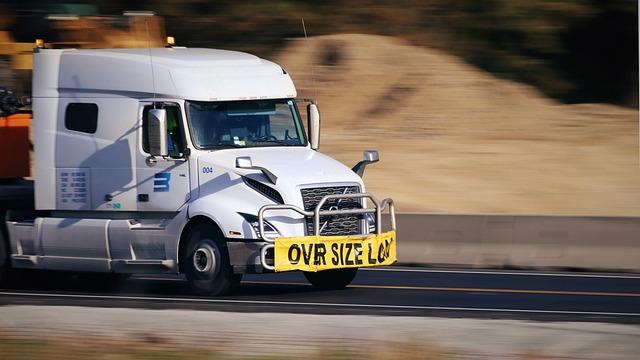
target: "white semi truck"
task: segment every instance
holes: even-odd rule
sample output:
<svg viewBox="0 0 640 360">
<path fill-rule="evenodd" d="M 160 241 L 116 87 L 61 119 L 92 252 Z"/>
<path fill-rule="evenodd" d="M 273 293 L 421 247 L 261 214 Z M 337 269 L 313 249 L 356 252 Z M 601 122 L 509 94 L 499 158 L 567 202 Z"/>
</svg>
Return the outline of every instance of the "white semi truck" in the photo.
<svg viewBox="0 0 640 360">
<path fill-rule="evenodd" d="M 246 273 L 301 270 L 312 284 L 321 288 L 343 288 L 351 282 L 359 267 L 386 265 L 396 262 L 395 214 L 391 198 L 380 201 L 366 191 L 362 179 L 365 166 L 379 159 L 376 151 L 365 151 L 365 158 L 351 169 L 319 152 L 320 116 L 316 103 L 307 104 L 308 127 L 305 131 L 296 100 L 296 90 L 288 73 L 279 65 L 246 53 L 220 50 L 169 47 L 148 49 L 35 49 L 32 92 L 34 155 L 34 193 L 25 194 L 35 200 L 31 209 L 12 206 L 16 201 L 0 203 L 0 272 L 16 269 L 37 269 L 118 274 L 147 273 L 184 273 L 195 292 L 216 295 L 229 293 Z M 389 224 L 382 224 L 382 211 L 390 211 Z M 14 191 L 5 185 L 5 195 Z"/>
</svg>

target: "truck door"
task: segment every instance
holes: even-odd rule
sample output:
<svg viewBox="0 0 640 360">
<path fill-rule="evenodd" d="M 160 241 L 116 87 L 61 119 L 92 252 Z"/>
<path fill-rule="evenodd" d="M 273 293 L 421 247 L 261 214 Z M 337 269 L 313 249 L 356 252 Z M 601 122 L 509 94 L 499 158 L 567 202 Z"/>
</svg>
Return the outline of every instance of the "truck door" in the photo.
<svg viewBox="0 0 640 360">
<path fill-rule="evenodd" d="M 143 103 L 141 111 L 140 144 L 137 159 L 137 202 L 139 211 L 162 211 L 173 212 L 178 210 L 188 201 L 190 194 L 190 179 L 188 159 L 184 154 L 186 147 L 186 141 L 181 108 L 177 103 L 156 103 L 155 107 L 167 109 L 167 127 L 170 156 L 166 157 L 152 157 L 149 153 L 148 137 L 146 123 L 149 110 L 153 108 L 153 103 Z"/>
</svg>

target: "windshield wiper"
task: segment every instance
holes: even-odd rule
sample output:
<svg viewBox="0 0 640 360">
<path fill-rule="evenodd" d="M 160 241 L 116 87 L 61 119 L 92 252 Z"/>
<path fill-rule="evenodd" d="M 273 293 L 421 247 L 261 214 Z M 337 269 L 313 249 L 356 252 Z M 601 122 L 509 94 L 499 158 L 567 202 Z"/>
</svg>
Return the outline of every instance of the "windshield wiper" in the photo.
<svg viewBox="0 0 640 360">
<path fill-rule="evenodd" d="M 250 144 L 259 144 L 263 143 L 270 144 L 276 144 L 286 146 L 295 146 L 299 144 L 294 144 L 287 142 L 284 140 L 283 140 L 263 139 L 262 140 L 252 141 L 251 140 Z"/>
<path fill-rule="evenodd" d="M 204 149 L 208 149 L 235 148 L 242 148 L 246 147 L 245 145 L 233 144 L 222 144 L 218 143 L 220 144 L 209 145 L 201 147 Z"/>
<path fill-rule="evenodd" d="M 255 145 L 263 145 L 267 144 L 271 146 L 302 146 L 302 144 L 296 143 L 288 143 L 283 140 L 279 140 L 265 139 L 264 140 L 254 141 L 247 141 L 246 145 L 234 144 L 221 144 L 209 145 L 201 148 L 206 149 L 220 149 L 239 148 L 243 148 L 258 147 Z"/>
</svg>

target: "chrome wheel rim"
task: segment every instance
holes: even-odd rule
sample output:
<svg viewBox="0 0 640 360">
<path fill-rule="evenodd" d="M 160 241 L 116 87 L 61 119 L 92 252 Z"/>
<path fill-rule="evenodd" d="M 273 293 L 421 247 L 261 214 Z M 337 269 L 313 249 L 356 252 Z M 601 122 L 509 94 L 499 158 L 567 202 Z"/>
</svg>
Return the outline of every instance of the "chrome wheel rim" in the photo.
<svg viewBox="0 0 640 360">
<path fill-rule="evenodd" d="M 200 247 L 194 252 L 193 259 L 193 264 L 196 271 L 201 273 L 205 273 L 210 271 L 214 267 L 215 263 L 215 257 L 212 250 L 208 247 Z"/>
</svg>

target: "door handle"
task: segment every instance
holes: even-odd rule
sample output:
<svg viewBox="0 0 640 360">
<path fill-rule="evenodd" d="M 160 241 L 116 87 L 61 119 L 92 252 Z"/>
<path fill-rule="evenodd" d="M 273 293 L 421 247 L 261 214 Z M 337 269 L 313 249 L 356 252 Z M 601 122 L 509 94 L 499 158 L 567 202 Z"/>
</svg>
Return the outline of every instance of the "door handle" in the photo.
<svg viewBox="0 0 640 360">
<path fill-rule="evenodd" d="M 157 163 L 157 161 L 156 157 L 152 156 L 150 156 L 145 159 L 145 161 L 146 165 L 150 167 L 154 167 Z"/>
</svg>

